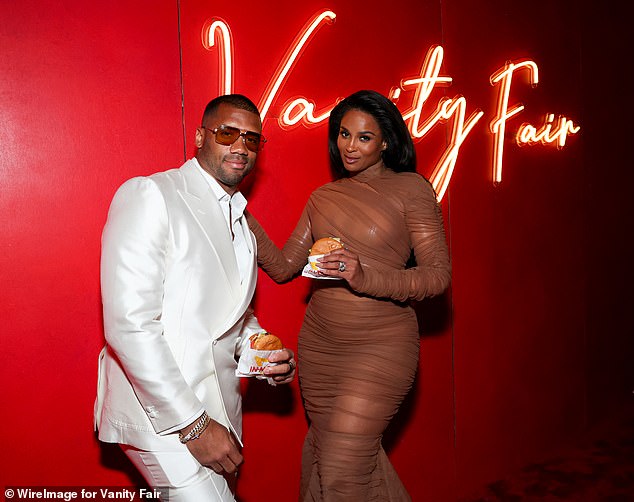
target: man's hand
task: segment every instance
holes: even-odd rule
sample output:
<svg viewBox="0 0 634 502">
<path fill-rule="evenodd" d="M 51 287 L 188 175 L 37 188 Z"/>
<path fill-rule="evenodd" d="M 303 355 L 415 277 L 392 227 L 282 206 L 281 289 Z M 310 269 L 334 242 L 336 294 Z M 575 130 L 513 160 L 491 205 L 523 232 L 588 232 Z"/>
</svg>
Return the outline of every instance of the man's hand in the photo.
<svg viewBox="0 0 634 502">
<path fill-rule="evenodd" d="M 269 362 L 277 364 L 266 367 L 263 372 L 266 377 L 272 378 L 275 384 L 286 384 L 292 381 L 296 372 L 296 363 L 294 359 L 294 352 L 286 348 L 279 352 L 275 352 L 269 356 Z"/>
<path fill-rule="evenodd" d="M 208 426 L 197 439 L 188 441 L 186 445 L 190 452 L 201 464 L 210 468 L 219 474 L 236 472 L 237 468 L 243 461 L 243 457 L 238 449 L 238 445 L 231 432 L 223 425 L 213 420 L 211 420 Z M 194 426 L 192 424 L 181 431 L 184 435 Z"/>
</svg>

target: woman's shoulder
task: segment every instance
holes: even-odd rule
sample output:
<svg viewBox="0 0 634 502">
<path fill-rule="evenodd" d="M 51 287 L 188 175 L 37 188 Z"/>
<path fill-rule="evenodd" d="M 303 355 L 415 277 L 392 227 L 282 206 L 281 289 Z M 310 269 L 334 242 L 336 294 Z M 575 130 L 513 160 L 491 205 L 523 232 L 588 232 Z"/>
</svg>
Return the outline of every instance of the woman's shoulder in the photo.
<svg viewBox="0 0 634 502">
<path fill-rule="evenodd" d="M 392 171 L 390 177 L 393 181 L 392 182 L 401 190 L 410 194 L 423 194 L 435 197 L 435 192 L 430 182 L 422 175 L 416 172 L 396 172 Z"/>
<path fill-rule="evenodd" d="M 382 175 L 374 179 L 371 183 L 375 188 L 382 187 L 390 192 L 398 193 L 408 196 L 419 196 L 423 195 L 435 198 L 435 192 L 430 182 L 423 176 L 416 172 L 397 172 L 387 169 Z M 314 199 L 346 191 L 350 184 L 350 178 L 342 178 L 324 184 L 313 190 L 309 199 Z"/>
<path fill-rule="evenodd" d="M 310 196 L 311 198 L 317 196 L 323 195 L 335 191 L 339 191 L 342 185 L 345 184 L 345 178 L 341 178 L 333 181 L 328 182 L 318 187 L 313 190 Z"/>
<path fill-rule="evenodd" d="M 329 190 L 328 186 L 331 183 L 327 183 L 325 184 L 317 187 L 313 189 L 309 196 L 309 200 L 319 196 L 325 192 Z"/>
<path fill-rule="evenodd" d="M 395 178 L 404 181 L 411 182 L 413 181 L 418 182 L 422 181 L 423 182 L 428 182 L 420 173 L 416 172 L 408 172 L 410 171 L 402 172 L 398 172 L 390 170 L 386 170 Z"/>
<path fill-rule="evenodd" d="M 309 208 L 319 204 L 325 200 L 329 200 L 337 196 L 338 191 L 336 187 L 339 180 L 328 182 L 319 186 L 312 191 L 309 196 L 306 203 L 306 207 Z"/>
</svg>

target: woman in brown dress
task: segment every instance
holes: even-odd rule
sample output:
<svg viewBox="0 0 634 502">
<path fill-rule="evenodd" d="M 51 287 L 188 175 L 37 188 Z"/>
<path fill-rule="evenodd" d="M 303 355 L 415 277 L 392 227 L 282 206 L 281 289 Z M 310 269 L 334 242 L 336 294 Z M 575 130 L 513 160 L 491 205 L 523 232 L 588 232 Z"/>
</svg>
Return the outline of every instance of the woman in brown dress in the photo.
<svg viewBox="0 0 634 502">
<path fill-rule="evenodd" d="M 415 172 L 415 152 L 411 137 L 396 105 L 375 91 L 359 91 L 342 101 L 333 109 L 329 123 L 329 149 L 332 166 L 341 178 L 319 188 L 312 193 L 296 227 L 283 249 L 279 250 L 252 216 L 249 221 L 258 241 L 258 262 L 276 282 L 288 281 L 302 270 L 313 242 L 321 237 L 336 236 L 346 246 L 320 259 L 320 277 L 336 280 L 315 280 L 298 343 L 300 385 L 310 423 L 302 458 L 301 501 L 404 501 L 410 498 L 382 448 L 382 435 L 412 385 L 417 368 L 419 352 L 419 332 L 415 312 L 407 302 L 443 293 L 450 281 L 450 266 L 441 212 L 430 183 Z M 416 265 L 407 268 L 413 250 Z"/>
</svg>

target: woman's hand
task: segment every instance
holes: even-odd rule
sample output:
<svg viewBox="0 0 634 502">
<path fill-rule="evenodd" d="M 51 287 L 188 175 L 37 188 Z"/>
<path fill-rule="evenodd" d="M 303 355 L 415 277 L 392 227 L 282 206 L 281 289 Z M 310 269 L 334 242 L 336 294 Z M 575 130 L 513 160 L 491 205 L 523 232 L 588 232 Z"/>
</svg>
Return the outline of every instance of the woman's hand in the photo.
<svg viewBox="0 0 634 502">
<path fill-rule="evenodd" d="M 346 249 L 338 249 L 318 259 L 318 266 L 321 273 L 326 276 L 333 277 L 339 277 L 345 279 L 353 290 L 357 290 L 363 284 L 364 276 L 364 271 L 357 255 Z"/>
<path fill-rule="evenodd" d="M 296 372 L 296 362 L 294 358 L 294 352 L 287 348 L 273 353 L 269 357 L 269 361 L 277 364 L 266 367 L 263 372 L 265 376 L 272 379 L 277 384 L 288 384 L 294 379 Z"/>
</svg>

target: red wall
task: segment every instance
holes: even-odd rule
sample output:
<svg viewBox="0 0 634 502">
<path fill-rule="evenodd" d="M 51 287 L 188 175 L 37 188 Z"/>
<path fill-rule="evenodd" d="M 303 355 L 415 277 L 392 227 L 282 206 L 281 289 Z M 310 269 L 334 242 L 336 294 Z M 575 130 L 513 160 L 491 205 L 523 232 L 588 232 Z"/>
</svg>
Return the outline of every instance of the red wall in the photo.
<svg viewBox="0 0 634 502">
<path fill-rule="evenodd" d="M 631 289 L 630 245 L 622 238 L 620 222 L 633 212 L 625 187 L 633 180 L 629 164 L 602 125 L 620 117 L 606 112 L 590 83 L 595 76 L 589 63 L 600 53 L 593 40 L 580 37 L 587 19 L 573 2 L 536 2 L 527 7 L 500 1 L 482 3 L 425 1 L 367 2 L 276 2 L 274 10 L 263 2 L 244 2 L 222 7 L 198 0 L 110 2 L 105 7 L 72 0 L 62 2 L 27 0 L 0 3 L 0 94 L 2 98 L 0 128 L 0 284 L 0 313 L 3 352 L 0 485 L 127 485 L 141 482 L 116 448 L 98 444 L 92 431 L 92 408 L 96 379 L 96 357 L 103 342 L 98 278 L 99 240 L 109 202 L 117 186 L 129 177 L 175 167 L 194 154 L 193 134 L 205 103 L 219 92 L 217 52 L 203 49 L 200 33 L 206 20 L 219 16 L 231 27 L 235 53 L 234 88 L 259 102 L 280 60 L 305 22 L 325 6 L 337 13 L 336 23 L 322 25 L 289 75 L 263 124 L 269 142 L 246 189 L 252 210 L 280 245 L 289 234 L 311 190 L 329 180 L 325 127 L 282 129 L 276 119 L 288 99 L 302 94 L 315 102 L 319 110 L 361 87 L 387 92 L 403 78 L 417 76 L 428 48 L 439 43 L 446 49 L 441 75 L 453 77 L 452 87 L 434 90 L 424 113 L 427 117 L 441 96 L 465 95 L 468 115 L 479 108 L 485 113 L 462 146 L 450 187 L 442 202 L 453 265 L 453 286 L 446 295 L 419 305 L 422 341 L 420 370 L 415 387 L 385 438 L 392 460 L 415 500 L 451 501 L 523 465 L 565 441 L 622 400 L 632 386 Z M 245 501 L 256 500 L 273 477 L 286 473 L 288 480 L 276 493 L 278 500 L 293 500 L 298 489 L 300 452 L 306 425 L 297 384 L 277 389 L 245 381 L 245 463 L 240 473 L 239 493 Z M 582 124 L 581 133 L 570 138 L 565 148 L 518 147 L 510 136 L 505 142 L 503 182 L 495 187 L 491 181 L 492 137 L 487 128 L 495 113 L 495 89 L 488 77 L 509 59 L 530 58 L 540 66 L 540 84 L 534 89 L 518 76 L 510 100 L 527 106 L 521 117 L 509 121 L 509 132 L 526 120 L 538 125 L 546 112 L 565 115 Z M 295 348 L 310 282 L 302 278 L 280 287 L 261 274 L 255 305 L 260 322 Z M 447 129 L 440 124 L 417 145 L 420 173 L 429 176 L 447 141 Z M 602 57 L 617 63 L 622 50 L 615 43 Z M 610 193 L 596 173 L 609 164 Z M 611 35 L 605 24 L 592 21 L 598 37 Z M 413 96 L 409 91 L 396 103 L 405 111 Z"/>
</svg>

